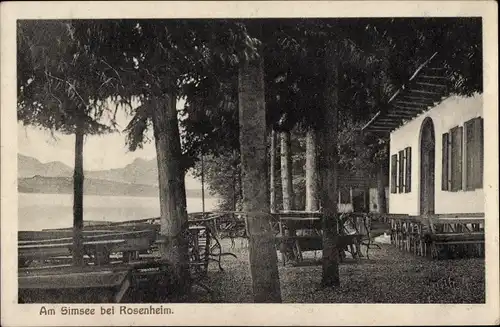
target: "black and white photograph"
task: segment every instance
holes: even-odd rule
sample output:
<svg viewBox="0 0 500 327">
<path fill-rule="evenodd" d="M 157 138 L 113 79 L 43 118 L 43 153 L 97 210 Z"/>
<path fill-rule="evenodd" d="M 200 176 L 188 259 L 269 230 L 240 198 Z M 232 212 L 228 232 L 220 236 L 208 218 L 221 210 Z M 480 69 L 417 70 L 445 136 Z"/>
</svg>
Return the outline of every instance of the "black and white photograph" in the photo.
<svg viewBox="0 0 500 327">
<path fill-rule="evenodd" d="M 496 74 L 487 67 L 497 67 L 497 56 L 488 56 L 486 44 L 494 41 L 482 15 L 464 12 L 459 15 L 384 15 L 380 9 L 372 15 L 337 15 L 334 10 L 307 17 L 294 10 L 285 15 L 263 14 L 264 6 L 254 15 L 199 17 L 165 14 L 109 16 L 17 17 L 9 27 L 15 42 L 9 77 L 11 121 L 7 122 L 2 101 L 2 250 L 9 238 L 9 267 L 5 266 L 6 251 L 2 251 L 2 306 L 7 301 L 20 312 L 26 306 L 34 320 L 49 317 L 88 319 L 120 316 L 121 322 L 147 315 L 166 323 L 186 306 L 196 313 L 195 304 L 385 304 L 468 305 L 490 311 L 491 323 L 499 319 L 498 302 L 498 261 L 487 261 L 498 252 L 498 177 L 498 149 L 488 151 L 499 136 L 488 131 L 498 113 Z M 274 316 L 273 324 L 294 323 L 284 317 Z M 6 217 L 7 191 L 14 216 Z M 353 318 L 365 309 L 351 305 Z M 274 8 L 296 5 L 277 1 Z M 7 282 L 15 294 L 4 295 Z M 5 125 L 15 137 L 7 141 Z M 340 324 L 331 316 L 322 323 Z M 160 6 L 169 12 L 169 1 Z M 488 272 L 497 278 L 491 285 Z M 247 324 L 243 313 L 238 324 Z"/>
</svg>

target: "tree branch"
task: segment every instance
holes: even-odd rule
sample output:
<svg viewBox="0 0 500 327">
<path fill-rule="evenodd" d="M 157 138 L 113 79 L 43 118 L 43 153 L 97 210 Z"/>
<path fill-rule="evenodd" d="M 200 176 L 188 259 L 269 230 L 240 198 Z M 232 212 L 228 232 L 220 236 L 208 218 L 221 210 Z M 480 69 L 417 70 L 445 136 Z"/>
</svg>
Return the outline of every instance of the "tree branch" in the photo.
<svg viewBox="0 0 500 327">
<path fill-rule="evenodd" d="M 45 71 L 46 75 L 52 78 L 60 81 L 69 85 L 71 91 L 72 89 L 79 98 L 84 106 L 85 107 L 89 106 L 88 105 L 83 98 L 78 92 L 76 89 L 75 85 L 69 82 L 58 77 L 52 75 L 47 71 Z"/>
<path fill-rule="evenodd" d="M 102 59 L 99 60 L 102 62 L 115 72 L 115 73 L 120 81 L 121 84 L 123 84 L 123 83 L 119 74 L 116 69 L 115 69 L 108 63 L 104 60 Z"/>
</svg>

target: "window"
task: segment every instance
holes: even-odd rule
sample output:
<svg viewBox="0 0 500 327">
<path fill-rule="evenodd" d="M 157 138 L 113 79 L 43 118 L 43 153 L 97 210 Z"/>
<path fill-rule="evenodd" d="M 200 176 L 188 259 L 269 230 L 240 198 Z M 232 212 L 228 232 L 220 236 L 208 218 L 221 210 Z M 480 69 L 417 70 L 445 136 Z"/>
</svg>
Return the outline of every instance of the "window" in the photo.
<svg viewBox="0 0 500 327">
<path fill-rule="evenodd" d="M 405 147 L 405 184 L 404 182 L 405 187 L 404 189 L 405 193 L 407 193 L 411 192 L 411 147 L 407 147 L 406 149 Z"/>
<path fill-rule="evenodd" d="M 465 190 L 473 190 L 478 188 L 482 188 L 483 178 L 483 119 L 479 117 L 468 121 L 464 124 L 465 130 Z"/>
<path fill-rule="evenodd" d="M 450 155 L 451 164 L 450 168 L 451 178 L 451 191 L 457 191 L 462 190 L 462 183 L 463 173 L 462 169 L 463 147 L 463 127 L 458 127 L 458 126 L 450 130 L 451 140 L 451 148 Z"/>
<path fill-rule="evenodd" d="M 398 151 L 398 153 L 391 156 L 391 193 L 407 193 L 411 192 L 411 147 L 407 147 L 403 150 Z"/>
<path fill-rule="evenodd" d="M 341 189 L 340 187 L 339 198 L 339 203 L 344 204 L 350 204 L 351 202 L 351 197 L 350 188 L 348 187 L 342 187 Z"/>
<path fill-rule="evenodd" d="M 395 154 L 391 156 L 391 193 L 397 193 L 397 155 Z"/>
<path fill-rule="evenodd" d="M 442 145 L 442 190 L 454 191 L 465 190 L 472 190 L 483 187 L 483 158 L 484 154 L 483 125 L 483 119 L 479 117 L 465 122 L 463 127 L 456 126 L 447 133 L 443 134 Z"/>
<path fill-rule="evenodd" d="M 399 170 L 398 188 L 398 192 L 401 193 L 405 192 L 404 191 L 404 151 L 402 150 L 400 151 L 399 152 L 399 158 L 398 162 L 399 166 L 398 172 Z"/>
<path fill-rule="evenodd" d="M 442 182 L 441 180 L 442 185 L 441 189 L 446 191 L 450 190 L 449 167 L 450 162 L 449 153 L 450 144 L 449 139 L 449 133 L 444 133 L 442 136 Z"/>
</svg>

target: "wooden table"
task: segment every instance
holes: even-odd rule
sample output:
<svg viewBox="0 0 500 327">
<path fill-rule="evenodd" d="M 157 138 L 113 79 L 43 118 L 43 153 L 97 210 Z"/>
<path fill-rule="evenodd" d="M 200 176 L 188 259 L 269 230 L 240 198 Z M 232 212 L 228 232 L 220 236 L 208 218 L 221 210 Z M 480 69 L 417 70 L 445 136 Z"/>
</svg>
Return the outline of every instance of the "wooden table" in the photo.
<svg viewBox="0 0 500 327">
<path fill-rule="evenodd" d="M 153 227 L 145 230 L 128 231 L 118 230 L 108 230 L 102 231 L 98 230 L 90 231 L 86 231 L 83 233 L 83 245 L 84 253 L 96 264 L 108 264 L 112 253 L 123 253 L 123 260 L 128 261 L 132 258 L 134 253 L 149 250 L 156 238 L 156 231 Z M 65 258 L 71 258 L 72 254 L 73 240 L 71 231 L 53 231 L 29 232 L 19 232 L 18 251 L 19 265 L 22 267 L 28 263 L 37 260 L 41 262 L 49 260 L 53 261 L 61 260 Z"/>
<path fill-rule="evenodd" d="M 279 218 L 279 228 L 280 234 L 278 237 L 283 264 L 285 265 L 286 261 L 286 253 L 291 247 L 295 259 L 299 262 L 303 260 L 302 251 L 314 251 L 323 249 L 322 238 L 322 217 L 320 212 L 312 212 L 286 211 L 273 214 Z M 359 245 L 361 241 L 361 236 L 358 232 L 353 234 L 348 232 L 345 227 L 346 220 L 341 218 L 339 221 L 339 242 L 338 247 L 343 254 L 343 248 L 354 244 L 355 248 L 351 247 L 351 253 L 355 258 L 359 253 Z M 312 235 L 297 236 L 294 232 L 301 229 L 312 230 Z"/>
<path fill-rule="evenodd" d="M 107 303 L 112 302 L 121 303 L 131 288 L 146 285 L 153 289 L 164 286 L 155 283 L 162 280 L 168 281 L 168 263 L 161 260 L 152 260 L 150 261 L 102 266 L 85 266 L 81 267 L 69 266 L 59 266 L 19 269 L 18 280 L 19 298 L 20 302 L 39 303 Z"/>
</svg>

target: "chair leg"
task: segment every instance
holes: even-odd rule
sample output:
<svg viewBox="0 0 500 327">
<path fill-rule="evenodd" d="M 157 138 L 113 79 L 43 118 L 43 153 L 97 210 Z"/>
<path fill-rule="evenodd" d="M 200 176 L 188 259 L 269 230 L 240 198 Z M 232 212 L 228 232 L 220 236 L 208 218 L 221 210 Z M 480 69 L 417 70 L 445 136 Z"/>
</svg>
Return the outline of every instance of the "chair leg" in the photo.
<svg viewBox="0 0 500 327">
<path fill-rule="evenodd" d="M 355 248 L 353 244 L 349 244 L 350 251 L 353 258 L 354 260 L 357 256 L 357 252 L 356 254 Z"/>
<path fill-rule="evenodd" d="M 297 253 L 297 260 L 298 262 L 302 261 L 303 257 L 302 258 L 302 253 L 298 240 L 296 240 L 295 245 Z"/>
</svg>

